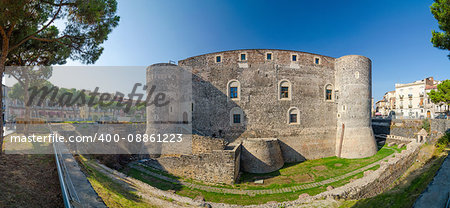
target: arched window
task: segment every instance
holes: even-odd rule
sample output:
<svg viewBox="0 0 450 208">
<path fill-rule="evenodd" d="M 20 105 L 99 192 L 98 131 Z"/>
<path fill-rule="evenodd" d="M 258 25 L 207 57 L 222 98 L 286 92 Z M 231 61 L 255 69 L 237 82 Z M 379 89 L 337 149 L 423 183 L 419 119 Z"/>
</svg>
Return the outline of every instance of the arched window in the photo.
<svg viewBox="0 0 450 208">
<path fill-rule="evenodd" d="M 243 125 L 244 121 L 244 117 L 242 109 L 239 108 L 239 107 L 235 107 L 231 109 L 230 114 L 230 126 L 239 126 Z"/>
<path fill-rule="evenodd" d="M 326 86 L 325 84 L 325 100 L 327 101 L 331 101 L 335 100 L 333 98 L 333 86 L 331 84 L 327 84 Z"/>
<path fill-rule="evenodd" d="M 299 116 L 300 114 L 298 108 L 294 107 L 291 107 L 288 111 L 287 118 L 288 124 L 299 124 L 300 122 L 300 116 Z"/>
<path fill-rule="evenodd" d="M 291 83 L 287 80 L 281 80 L 278 85 L 279 92 L 278 93 L 278 99 L 281 100 L 291 100 L 292 94 L 292 88 Z"/>
<path fill-rule="evenodd" d="M 239 81 L 235 80 L 230 80 L 227 85 L 227 95 L 228 99 L 235 100 L 240 100 L 240 85 Z"/>
</svg>

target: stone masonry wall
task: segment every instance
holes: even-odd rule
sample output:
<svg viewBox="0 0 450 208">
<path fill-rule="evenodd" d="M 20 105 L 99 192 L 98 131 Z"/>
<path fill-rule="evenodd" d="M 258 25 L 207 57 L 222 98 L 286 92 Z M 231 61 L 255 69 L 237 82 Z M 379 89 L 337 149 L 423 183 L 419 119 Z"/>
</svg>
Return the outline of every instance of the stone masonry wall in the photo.
<svg viewBox="0 0 450 208">
<path fill-rule="evenodd" d="M 330 191 L 327 191 L 315 196 L 315 198 L 325 198 L 330 197 L 338 199 L 342 198 L 349 199 L 358 199 L 372 197 L 383 192 L 399 177 L 410 167 L 417 157 L 420 149 L 420 144 L 414 141 L 406 145 L 407 149 L 402 151 L 401 153 L 395 153 L 395 157 L 391 158 L 386 162 L 382 162 L 379 168 L 373 172 L 368 175 L 353 182 L 337 188 Z"/>
<path fill-rule="evenodd" d="M 431 133 L 435 133 L 442 132 L 442 133 L 450 130 L 450 120 L 440 119 L 432 119 L 430 125 L 430 129 Z"/>
<path fill-rule="evenodd" d="M 174 175 L 212 183 L 219 183 L 234 184 L 238 176 L 239 170 L 240 151 L 241 146 L 237 144 L 232 150 L 213 150 L 212 153 L 208 153 L 192 155 L 183 155 L 176 157 L 173 156 L 151 159 L 146 162 L 147 165 L 166 171 Z"/>
<path fill-rule="evenodd" d="M 396 120 L 392 120 L 392 124 L 390 128 L 390 134 L 393 135 L 407 137 L 412 138 L 416 138 L 415 133 L 419 132 L 421 129 L 422 124 L 422 120 L 398 119 L 394 119 Z"/>
<path fill-rule="evenodd" d="M 179 66 L 192 69 L 193 77 L 193 111 L 192 116 L 193 128 L 209 135 L 224 138 L 229 142 L 251 138 L 279 138 L 284 159 L 288 163 L 335 155 L 336 123 L 336 102 L 325 100 L 325 86 L 329 84 L 333 87 L 335 82 L 334 58 L 320 55 L 288 50 L 235 50 L 208 54 L 192 57 L 178 62 Z M 240 100 L 230 100 L 227 95 L 227 85 L 232 79 L 240 82 Z M 291 85 L 290 100 L 279 100 L 279 83 L 284 80 L 289 81 Z M 243 110 L 242 126 L 230 126 L 230 113 L 233 108 L 238 108 Z M 299 110 L 299 124 L 288 124 L 288 110 L 293 107 Z M 239 61 L 240 53 L 246 53 L 247 61 Z M 272 53 L 272 60 L 265 60 L 266 53 Z M 222 58 L 222 63 L 215 63 L 216 58 L 219 54 Z M 297 55 L 298 61 L 294 62 L 290 59 L 293 54 Z M 320 59 L 320 64 L 314 64 L 315 57 Z"/>
<path fill-rule="evenodd" d="M 192 137 L 192 153 L 194 154 L 211 153 L 215 150 L 224 150 L 226 142 L 222 139 L 218 138 L 214 138 L 205 136 L 201 136 L 193 134 Z"/>
</svg>

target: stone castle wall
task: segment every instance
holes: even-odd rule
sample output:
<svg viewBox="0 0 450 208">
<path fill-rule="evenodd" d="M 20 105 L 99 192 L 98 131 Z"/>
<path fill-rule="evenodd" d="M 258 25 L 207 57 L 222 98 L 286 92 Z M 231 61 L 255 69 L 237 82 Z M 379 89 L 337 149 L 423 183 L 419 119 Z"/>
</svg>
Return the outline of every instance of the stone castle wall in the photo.
<svg viewBox="0 0 450 208">
<path fill-rule="evenodd" d="M 371 60 L 363 56 L 349 55 L 336 59 L 336 77 L 337 113 L 337 138 L 336 147 L 337 151 L 336 156 L 347 158 L 362 158 L 371 156 L 377 153 L 377 148 L 371 124 Z"/>
<path fill-rule="evenodd" d="M 268 173 L 277 170 L 284 166 L 284 161 L 282 155 L 278 139 L 274 138 L 250 138 L 243 141 L 242 146 L 241 160 L 242 162 L 242 170 L 251 173 Z"/>
<path fill-rule="evenodd" d="M 325 101 L 325 86 L 329 84 L 334 86 L 335 80 L 335 59 L 325 56 L 294 51 L 276 50 L 234 50 L 202 55 L 179 61 L 179 66 L 193 69 L 193 88 L 194 110 L 192 114 L 193 128 L 214 136 L 225 138 L 229 142 L 246 138 L 261 138 L 274 137 L 280 140 L 283 156 L 286 162 L 295 162 L 335 155 L 336 121 L 336 102 Z M 227 84 L 232 80 L 237 80 L 240 84 L 240 100 L 230 100 L 227 95 Z M 291 100 L 279 100 L 279 82 L 286 79 L 291 85 Z M 243 110 L 243 126 L 230 126 L 230 111 L 236 107 Z M 293 107 L 299 108 L 299 124 L 288 124 L 288 110 Z M 238 61 L 241 53 L 246 53 L 247 61 Z M 272 53 L 272 60 L 265 60 L 267 52 Z M 298 61 L 294 62 L 290 59 L 293 54 L 297 55 Z M 216 56 L 221 56 L 222 62 L 216 64 Z M 320 59 L 320 64 L 314 64 L 315 57 Z"/>
<path fill-rule="evenodd" d="M 145 162 L 146 165 L 166 171 L 174 175 L 184 177 L 191 178 L 196 180 L 214 183 L 220 183 L 233 184 L 237 179 L 239 174 L 241 145 L 237 145 L 228 150 L 214 150 L 210 153 L 206 153 L 190 155 L 185 155 L 165 157 L 151 159 Z"/>
<path fill-rule="evenodd" d="M 160 76 L 158 72 L 179 71 L 182 67 L 192 75 L 192 98 L 191 103 L 182 102 L 179 106 L 167 106 L 162 110 L 147 106 L 147 125 L 151 124 L 153 120 L 168 117 L 171 122 L 181 122 L 191 125 L 193 131 L 210 138 L 193 145 L 194 155 L 183 155 L 179 157 L 164 157 L 156 159 L 164 169 L 176 175 L 192 177 L 200 180 L 230 183 L 229 178 L 237 178 L 240 167 L 248 167 L 259 161 L 257 169 L 264 166 L 262 172 L 272 171 L 280 168 L 284 162 L 299 162 L 309 159 L 315 159 L 337 155 L 337 149 L 342 147 L 342 156 L 352 158 L 368 157 L 376 153 L 376 147 L 370 119 L 371 77 L 371 60 L 365 57 L 353 55 L 337 58 L 303 52 L 286 50 L 254 49 L 217 52 L 193 57 L 179 61 L 178 65 L 168 64 L 155 64 L 147 69 L 147 85 L 165 81 L 152 79 Z M 277 148 L 271 143 L 264 143 L 259 151 L 249 145 L 250 151 L 244 145 L 241 157 L 241 142 L 263 138 L 277 138 Z M 220 150 L 226 142 L 238 144 L 237 152 L 231 153 L 227 146 Z M 282 86 L 288 86 L 288 98 L 282 98 L 280 94 Z M 230 86 L 237 89 L 237 97 L 230 97 Z M 297 116 L 296 122 L 289 121 L 291 112 Z M 214 138 L 223 138 L 225 142 L 220 141 L 214 142 Z M 175 94 L 183 93 L 181 88 Z M 271 54 L 271 59 L 267 59 L 267 54 Z M 235 122 L 235 114 L 240 122 Z M 345 129 L 340 129 L 342 125 L 347 125 Z M 331 91 L 331 95 L 327 96 L 327 91 Z"/>
<path fill-rule="evenodd" d="M 223 139 L 219 138 L 215 138 L 202 136 L 196 135 L 192 135 L 192 153 L 195 154 L 211 153 L 215 150 L 224 150 L 226 145 L 226 143 Z"/>
</svg>

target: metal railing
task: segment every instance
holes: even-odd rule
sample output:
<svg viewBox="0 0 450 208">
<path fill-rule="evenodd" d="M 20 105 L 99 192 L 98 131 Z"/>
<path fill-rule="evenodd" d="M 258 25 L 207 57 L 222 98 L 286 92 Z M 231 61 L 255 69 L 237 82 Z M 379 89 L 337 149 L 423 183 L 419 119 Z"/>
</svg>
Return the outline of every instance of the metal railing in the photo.
<svg viewBox="0 0 450 208">
<path fill-rule="evenodd" d="M 61 187 L 64 204 L 66 208 L 81 208 L 82 206 L 80 200 L 71 180 L 70 176 L 68 175 L 68 171 L 63 159 L 61 149 L 61 144 L 57 142 L 53 142 L 53 145 L 58 175 Z M 50 130 L 53 134 L 54 133 L 51 128 L 50 124 L 49 126 Z"/>
</svg>

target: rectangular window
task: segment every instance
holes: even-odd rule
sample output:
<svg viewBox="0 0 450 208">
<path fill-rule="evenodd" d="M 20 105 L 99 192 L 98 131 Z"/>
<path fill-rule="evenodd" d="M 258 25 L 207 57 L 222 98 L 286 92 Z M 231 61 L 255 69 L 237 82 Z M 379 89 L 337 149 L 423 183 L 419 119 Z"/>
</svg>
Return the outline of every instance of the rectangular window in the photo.
<svg viewBox="0 0 450 208">
<path fill-rule="evenodd" d="M 216 63 L 220 63 L 221 61 L 221 56 L 216 56 Z"/>
<path fill-rule="evenodd" d="M 230 98 L 238 98 L 238 96 L 237 87 L 230 87 Z"/>
<path fill-rule="evenodd" d="M 328 100 L 332 100 L 332 90 L 330 89 L 326 89 L 326 99 Z"/>
<path fill-rule="evenodd" d="M 315 58 L 315 64 L 319 64 L 319 60 L 320 62 L 319 58 Z"/>
<path fill-rule="evenodd" d="M 241 54 L 240 56 L 240 60 L 243 61 L 247 60 L 246 59 L 246 54 Z"/>
<path fill-rule="evenodd" d="M 297 114 L 290 114 L 289 118 L 289 122 L 292 123 L 297 123 Z"/>
<path fill-rule="evenodd" d="M 239 114 L 233 114 L 233 123 L 237 124 L 240 123 L 241 123 L 241 115 Z"/>
<path fill-rule="evenodd" d="M 268 60 L 272 60 L 272 53 L 267 53 L 266 58 Z"/>
<path fill-rule="evenodd" d="M 281 87 L 280 94 L 280 98 L 288 98 L 289 96 L 289 92 L 288 94 L 289 90 L 289 87 Z"/>
<path fill-rule="evenodd" d="M 297 55 L 292 55 L 292 61 L 297 61 Z"/>
</svg>

